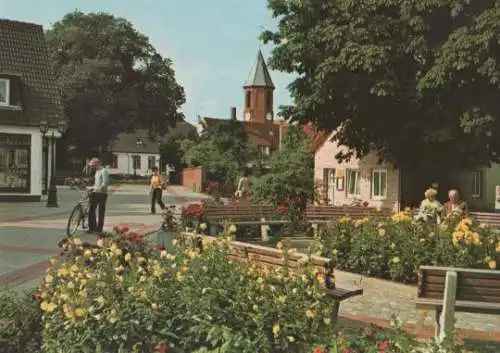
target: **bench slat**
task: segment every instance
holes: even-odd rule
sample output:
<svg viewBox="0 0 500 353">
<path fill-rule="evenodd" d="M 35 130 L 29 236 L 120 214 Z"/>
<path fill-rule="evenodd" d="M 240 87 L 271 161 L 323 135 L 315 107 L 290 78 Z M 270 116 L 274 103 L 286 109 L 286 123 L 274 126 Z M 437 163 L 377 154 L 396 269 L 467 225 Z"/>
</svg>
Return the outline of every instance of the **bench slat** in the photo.
<svg viewBox="0 0 500 353">
<path fill-rule="evenodd" d="M 469 301 L 455 301 L 455 311 L 475 313 L 500 314 L 500 304 L 498 303 L 479 302 Z M 422 310 L 434 309 L 442 306 L 442 300 L 436 299 L 416 298 L 416 305 L 417 309 L 424 309 Z"/>
</svg>

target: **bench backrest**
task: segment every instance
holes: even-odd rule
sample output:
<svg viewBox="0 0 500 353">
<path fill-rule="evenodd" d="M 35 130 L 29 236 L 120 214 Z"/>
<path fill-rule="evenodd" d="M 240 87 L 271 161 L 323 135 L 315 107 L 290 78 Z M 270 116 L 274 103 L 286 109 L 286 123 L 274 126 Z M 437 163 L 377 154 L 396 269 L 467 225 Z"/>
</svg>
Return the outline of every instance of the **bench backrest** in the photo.
<svg viewBox="0 0 500 353">
<path fill-rule="evenodd" d="M 392 211 L 387 209 L 378 210 L 374 208 L 370 207 L 339 207 L 324 205 L 308 205 L 306 212 L 306 216 L 308 220 L 315 220 L 313 219 L 322 220 L 333 220 L 341 217 L 348 216 L 355 219 L 363 218 L 371 215 L 374 216 L 386 216 L 390 215 Z"/>
<path fill-rule="evenodd" d="M 457 274 L 457 285 L 456 300 L 463 301 L 490 303 L 500 303 L 500 271 L 492 270 L 469 269 L 422 266 L 420 269 L 418 285 L 418 297 L 430 299 L 443 299 L 444 295 L 446 275 L 447 271 L 455 271 Z"/>
<path fill-rule="evenodd" d="M 499 226 L 500 224 L 500 213 L 480 212 L 470 212 L 470 216 L 477 219 L 478 221 L 482 223 L 486 223 L 490 225 Z"/>
<path fill-rule="evenodd" d="M 219 204 L 208 204 L 205 209 L 204 216 L 207 219 L 224 219 L 236 221 L 239 220 L 259 220 L 262 218 L 270 219 L 271 218 L 275 218 L 277 214 L 274 206 L 270 205 L 249 203 L 236 203 L 227 205 Z"/>
<path fill-rule="evenodd" d="M 290 251 L 285 255 L 284 251 L 276 248 L 272 248 L 244 242 L 233 241 L 230 248 L 229 259 L 242 262 L 253 261 L 257 262 L 271 269 L 274 269 L 284 267 L 293 272 L 294 268 L 298 267 L 301 260 L 305 259 L 307 256 L 306 254 L 294 251 Z M 311 264 L 316 268 L 318 275 L 323 275 L 326 282 L 329 277 L 333 276 L 333 268 L 331 259 L 317 256 L 311 256 L 309 259 Z M 202 236 L 203 240 L 208 242 L 215 241 L 216 237 L 206 236 Z"/>
</svg>

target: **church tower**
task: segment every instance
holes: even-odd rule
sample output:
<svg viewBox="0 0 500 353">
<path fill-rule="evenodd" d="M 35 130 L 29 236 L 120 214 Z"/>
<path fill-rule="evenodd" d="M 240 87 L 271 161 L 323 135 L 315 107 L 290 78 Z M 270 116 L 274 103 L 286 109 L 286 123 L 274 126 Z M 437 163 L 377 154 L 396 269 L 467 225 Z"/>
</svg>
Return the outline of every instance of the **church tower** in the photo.
<svg viewBox="0 0 500 353">
<path fill-rule="evenodd" d="M 259 50 L 256 61 L 252 69 L 244 86 L 244 121 L 266 123 L 264 122 L 272 123 L 274 116 L 273 112 L 274 98 L 274 91 L 275 87 L 273 83 L 261 50 Z"/>
</svg>

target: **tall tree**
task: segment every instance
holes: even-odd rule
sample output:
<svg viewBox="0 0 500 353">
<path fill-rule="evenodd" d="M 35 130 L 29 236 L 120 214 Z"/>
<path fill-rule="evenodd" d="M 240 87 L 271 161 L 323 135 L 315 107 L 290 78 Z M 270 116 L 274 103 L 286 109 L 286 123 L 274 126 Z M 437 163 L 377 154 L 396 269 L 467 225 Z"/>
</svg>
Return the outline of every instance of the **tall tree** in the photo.
<svg viewBox="0 0 500 353">
<path fill-rule="evenodd" d="M 374 150 L 383 159 L 402 167 L 431 168 L 443 166 L 447 168 L 474 168 L 498 159 L 500 151 L 500 141 L 496 136 L 500 131 L 500 107 L 497 103 L 500 92 L 500 11 L 498 1 L 438 0 L 419 1 L 407 0 L 376 1 L 372 0 L 268 0 L 268 6 L 279 23 L 277 31 L 263 31 L 262 40 L 275 44 L 270 64 L 272 68 L 299 76 L 288 86 L 296 105 L 284 107 L 283 114 L 291 120 L 304 123 L 313 121 L 319 129 L 335 131 L 335 140 L 351 148 L 351 153 L 337 155 L 339 159 L 350 157 L 354 153 L 361 157 Z"/>
<path fill-rule="evenodd" d="M 70 122 L 65 138 L 65 142 L 74 146 L 79 154 L 84 156 L 98 151 L 99 147 L 103 147 L 121 131 L 133 132 L 136 128 L 146 128 L 154 135 L 162 135 L 184 117 L 178 110 L 185 100 L 183 88 L 177 83 L 170 59 L 162 57 L 149 42 L 148 38 L 135 30 L 130 22 L 106 13 L 83 13 L 76 10 L 54 24 L 46 33 L 50 56 L 57 79 L 62 91 L 64 107 Z"/>
<path fill-rule="evenodd" d="M 301 209 L 305 206 L 307 200 L 312 201 L 314 197 L 315 186 L 314 183 L 314 155 L 311 149 L 311 138 L 300 129 L 294 126 L 290 126 L 289 130 L 283 139 L 282 147 L 271 156 L 268 162 L 268 173 L 252 180 L 252 193 L 255 199 L 276 204 L 284 203 L 291 199 L 296 200 Z"/>
</svg>

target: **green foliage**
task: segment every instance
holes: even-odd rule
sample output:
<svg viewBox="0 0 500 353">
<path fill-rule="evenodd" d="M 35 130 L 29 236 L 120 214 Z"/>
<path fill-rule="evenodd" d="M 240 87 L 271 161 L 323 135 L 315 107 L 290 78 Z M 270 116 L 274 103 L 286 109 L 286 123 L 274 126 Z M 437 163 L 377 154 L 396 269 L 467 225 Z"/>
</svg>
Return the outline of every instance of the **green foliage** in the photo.
<svg viewBox="0 0 500 353">
<path fill-rule="evenodd" d="M 302 205 L 307 200 L 312 200 L 314 196 L 314 155 L 311 149 L 311 138 L 300 129 L 292 125 L 283 139 L 282 147 L 272 155 L 267 163 L 269 172 L 252 180 L 252 187 L 253 197 L 258 200 L 280 204 L 295 199 Z"/>
<path fill-rule="evenodd" d="M 183 166 L 182 157 L 182 152 L 181 145 L 191 142 L 191 141 L 195 143 L 199 140 L 196 132 L 194 131 L 185 134 L 181 133 L 170 136 L 165 142 L 166 143 L 161 144 L 160 150 L 162 162 L 166 165 L 169 164 L 174 166 L 176 171 L 181 171 Z"/>
<path fill-rule="evenodd" d="M 170 59 L 162 57 L 150 44 L 148 38 L 135 30 L 131 23 L 122 18 L 118 18 L 106 13 L 84 13 L 75 11 L 54 24 L 46 34 L 50 58 L 58 83 L 61 88 L 64 108 L 70 122 L 65 138 L 65 143 L 75 146 L 75 152 L 84 156 L 98 152 L 99 146 L 104 147 L 121 131 L 133 131 L 137 128 L 146 128 L 154 135 L 162 135 L 184 116 L 177 110 L 185 101 L 183 88 L 175 81 L 175 76 Z"/>
<path fill-rule="evenodd" d="M 348 153 L 339 153 L 338 159 L 350 157 L 354 153 L 362 157 L 371 151 L 377 152 L 381 158 L 402 167 L 421 168 L 439 167 L 445 159 L 447 168 L 459 167 L 474 168 L 496 160 L 500 150 L 500 141 L 495 137 L 500 131 L 500 107 L 495 103 L 500 93 L 500 60 L 498 46 L 500 35 L 500 15 L 496 1 L 432 0 L 427 1 L 317 0 L 268 0 L 268 6 L 279 23 L 277 31 L 264 31 L 260 37 L 275 44 L 270 64 L 273 69 L 299 75 L 288 87 L 296 105 L 283 108 L 283 115 L 293 121 L 305 123 L 312 120 L 318 128 L 336 132 L 335 139 L 352 150 Z"/>
<path fill-rule="evenodd" d="M 206 168 L 208 179 L 219 181 L 224 184 L 231 185 L 235 184 L 239 175 L 247 166 L 251 159 L 252 154 L 247 135 L 240 121 L 227 120 L 222 123 L 211 125 L 206 132 L 196 141 L 186 140 L 181 142 L 180 147 L 183 153 L 182 161 L 186 164 L 192 166 L 202 166 Z"/>
<path fill-rule="evenodd" d="M 416 283 L 419 267 L 425 265 L 466 268 L 485 268 L 496 269 L 500 261 L 500 238 L 495 229 L 467 218 L 462 219 L 455 216 L 446 218 L 439 226 L 414 220 L 410 212 L 397 213 L 390 218 L 368 218 L 355 220 L 345 217 L 330 225 L 319 233 L 323 255 L 333 258 L 337 268 L 374 277 L 391 279 L 395 281 L 407 283 Z"/>
<path fill-rule="evenodd" d="M 42 337 L 41 314 L 38 303 L 33 297 L 33 293 L 23 293 L 14 292 L 10 293 L 4 293 L 0 295 L 0 353 L 38 352 L 40 347 Z"/>
</svg>

